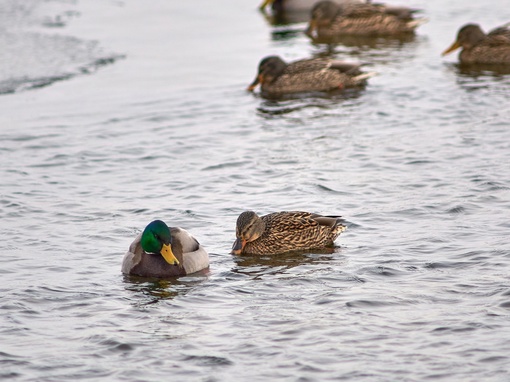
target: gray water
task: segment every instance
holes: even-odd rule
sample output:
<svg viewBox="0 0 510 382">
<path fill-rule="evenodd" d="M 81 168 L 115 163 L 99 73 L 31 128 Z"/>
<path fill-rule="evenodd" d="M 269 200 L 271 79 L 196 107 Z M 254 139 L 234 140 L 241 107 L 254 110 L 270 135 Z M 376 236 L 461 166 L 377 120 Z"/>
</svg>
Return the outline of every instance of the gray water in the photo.
<svg viewBox="0 0 510 382">
<path fill-rule="evenodd" d="M 423 9 L 429 20 L 410 41 L 379 40 L 363 45 L 314 46 L 301 32 L 305 24 L 271 25 L 257 10 L 257 1 L 83 1 L 1 0 L 0 125 L 0 378 L 21 381 L 117 380 L 130 381 L 425 381 L 508 381 L 510 377 L 510 142 L 510 75 L 485 71 L 470 73 L 456 67 L 457 56 L 439 57 L 463 24 L 476 20 L 486 31 L 510 20 L 510 7 L 499 1 L 411 1 L 406 4 Z M 238 214 L 247 208 L 263 213 L 294 209 L 345 216 L 349 228 L 337 241 L 334 253 L 315 253 L 277 257 L 239 258 L 229 255 Z M 370 63 L 369 70 L 379 72 L 364 90 L 328 96 L 309 96 L 270 101 L 244 91 L 255 75 L 260 58 L 275 53 L 289 60 L 322 55 Z M 119 272 L 123 254 L 139 231 L 155 217 L 188 229 L 210 251 L 210 273 L 164 281 L 125 277 Z"/>
</svg>

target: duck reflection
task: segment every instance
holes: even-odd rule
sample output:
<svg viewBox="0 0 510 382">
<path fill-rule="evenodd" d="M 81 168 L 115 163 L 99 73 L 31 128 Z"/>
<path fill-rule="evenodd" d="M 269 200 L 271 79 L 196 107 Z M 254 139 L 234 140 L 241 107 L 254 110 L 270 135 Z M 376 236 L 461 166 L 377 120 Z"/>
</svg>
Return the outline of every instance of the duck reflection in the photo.
<svg viewBox="0 0 510 382">
<path fill-rule="evenodd" d="M 460 75 L 475 78 L 490 76 L 493 77 L 498 77 L 510 74 L 510 65 L 506 64 L 468 64 L 456 64 L 454 66 L 457 71 Z"/>
<path fill-rule="evenodd" d="M 237 267 L 233 268 L 232 272 L 250 276 L 257 277 L 268 274 L 279 274 L 284 273 L 288 270 L 298 266 L 309 264 L 318 264 L 330 261 L 335 253 L 339 253 L 342 247 L 328 247 L 319 250 L 307 251 L 294 251 L 279 255 L 267 255 L 250 256 L 246 255 L 233 257 Z"/>
<path fill-rule="evenodd" d="M 172 299 L 179 295 L 185 295 L 193 288 L 207 280 L 208 270 L 194 273 L 193 277 L 187 276 L 176 278 L 170 278 L 166 279 L 142 277 L 131 275 L 124 275 L 125 289 L 133 293 L 137 297 L 136 300 L 137 305 L 148 305 L 157 303 L 162 300 L 167 300 Z"/>
<path fill-rule="evenodd" d="M 363 95 L 365 89 L 360 89 L 354 88 L 352 89 L 338 90 L 325 93 L 306 93 L 291 95 L 272 96 L 256 94 L 257 97 L 264 98 L 257 109 L 257 115 L 263 118 L 273 119 L 274 117 L 285 116 L 307 109 L 328 110 L 338 110 L 339 105 L 343 104 L 347 108 L 362 101 L 357 100 Z"/>
</svg>

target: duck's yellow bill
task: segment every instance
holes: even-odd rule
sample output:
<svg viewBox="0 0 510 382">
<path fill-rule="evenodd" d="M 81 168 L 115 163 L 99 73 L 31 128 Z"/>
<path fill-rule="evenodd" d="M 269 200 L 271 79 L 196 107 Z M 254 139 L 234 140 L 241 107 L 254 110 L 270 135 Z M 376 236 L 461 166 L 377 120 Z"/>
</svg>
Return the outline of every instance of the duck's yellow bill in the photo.
<svg viewBox="0 0 510 382">
<path fill-rule="evenodd" d="M 460 48 L 460 45 L 458 41 L 455 41 L 451 46 L 442 53 L 442 56 L 444 56 L 450 53 L 459 48 Z"/>
<path fill-rule="evenodd" d="M 161 254 L 166 261 L 168 263 L 171 265 L 179 265 L 179 261 L 178 260 L 173 253 L 171 249 L 171 247 L 172 246 L 164 244 L 161 250 Z"/>
</svg>

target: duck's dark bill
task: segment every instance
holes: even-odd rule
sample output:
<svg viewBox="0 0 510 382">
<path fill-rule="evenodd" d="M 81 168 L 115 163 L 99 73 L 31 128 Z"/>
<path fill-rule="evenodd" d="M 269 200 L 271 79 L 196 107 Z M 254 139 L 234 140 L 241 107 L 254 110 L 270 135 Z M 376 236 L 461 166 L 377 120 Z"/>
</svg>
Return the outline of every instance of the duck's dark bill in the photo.
<svg viewBox="0 0 510 382">
<path fill-rule="evenodd" d="M 239 238 L 234 242 L 231 253 L 237 255 L 241 254 L 243 247 L 243 243 L 241 239 Z"/>
</svg>

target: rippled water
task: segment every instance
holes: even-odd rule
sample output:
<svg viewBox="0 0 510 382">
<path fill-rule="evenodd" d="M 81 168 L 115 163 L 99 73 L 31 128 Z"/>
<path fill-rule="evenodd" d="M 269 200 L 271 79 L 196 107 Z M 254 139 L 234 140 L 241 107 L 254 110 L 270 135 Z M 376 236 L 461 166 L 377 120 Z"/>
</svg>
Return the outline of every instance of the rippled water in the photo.
<svg viewBox="0 0 510 382">
<path fill-rule="evenodd" d="M 497 1 L 413 1 L 430 20 L 411 41 L 373 41 L 360 46 L 350 42 L 330 48 L 313 44 L 300 32 L 305 24 L 271 25 L 256 9 L 256 1 L 183 2 L 153 1 L 27 1 L 2 0 L 0 42 L 7 58 L 0 63 L 0 164 L 1 279 L 0 286 L 0 378 L 28 381 L 85 379 L 141 381 L 172 380 L 223 381 L 256 380 L 318 381 L 329 380 L 370 381 L 507 381 L 510 376 L 510 271 L 509 219 L 510 213 L 510 76 L 502 73 L 460 71 L 454 57 L 440 58 L 462 24 L 477 20 L 486 31 L 510 20 L 510 8 Z M 235 235 L 235 218 L 245 208 L 263 213 L 293 209 L 344 215 L 350 228 L 338 238 L 336 252 L 238 259 L 228 254 Z M 369 69 L 380 73 L 360 92 L 269 101 L 244 90 L 253 79 L 260 57 L 276 53 L 289 60 L 321 54 L 370 63 Z M 125 277 L 119 272 L 123 254 L 143 226 L 155 217 L 190 230 L 211 253 L 210 274 L 162 281 Z"/>
</svg>

